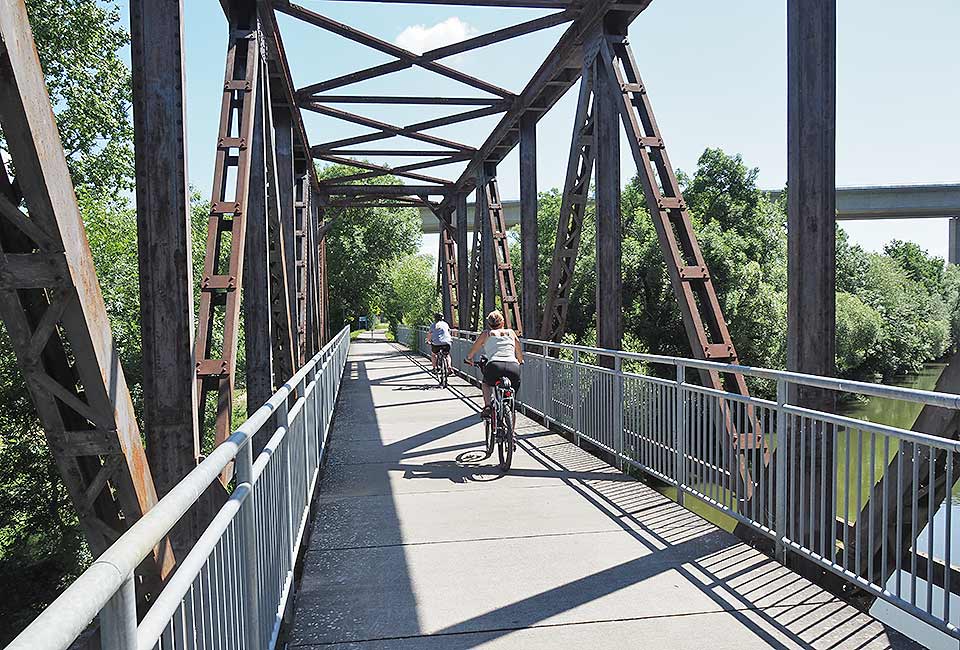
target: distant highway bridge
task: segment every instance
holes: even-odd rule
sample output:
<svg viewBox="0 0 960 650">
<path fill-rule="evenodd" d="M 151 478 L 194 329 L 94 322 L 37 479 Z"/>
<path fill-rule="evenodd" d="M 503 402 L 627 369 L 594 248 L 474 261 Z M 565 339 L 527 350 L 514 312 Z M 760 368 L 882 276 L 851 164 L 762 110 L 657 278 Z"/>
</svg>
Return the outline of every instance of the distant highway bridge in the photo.
<svg viewBox="0 0 960 650">
<path fill-rule="evenodd" d="M 938 219 L 949 218 L 949 263 L 960 263 L 960 183 L 954 184 L 901 185 L 885 186 L 847 187 L 837 188 L 837 219 L 844 221 L 907 219 Z M 508 227 L 518 225 L 520 220 L 520 200 L 504 200 L 502 203 Z M 438 233 L 438 220 L 429 209 L 420 208 L 424 233 Z M 779 197 L 780 191 L 769 191 L 772 197 Z M 472 219 L 467 223 L 472 231 Z M 473 204 L 468 209 L 472 215 Z"/>
</svg>

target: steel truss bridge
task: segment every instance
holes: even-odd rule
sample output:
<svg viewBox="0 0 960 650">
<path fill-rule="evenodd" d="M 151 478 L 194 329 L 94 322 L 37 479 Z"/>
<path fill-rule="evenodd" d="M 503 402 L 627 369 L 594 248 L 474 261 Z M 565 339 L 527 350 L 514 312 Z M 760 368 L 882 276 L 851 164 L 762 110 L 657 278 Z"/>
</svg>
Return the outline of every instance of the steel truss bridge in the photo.
<svg viewBox="0 0 960 650">
<path fill-rule="evenodd" d="M 325 240 L 341 208 L 405 206 L 429 209 L 441 224 L 440 272 L 445 313 L 465 333 L 475 330 L 481 314 L 500 306 L 510 327 L 524 334 L 542 373 L 529 413 L 658 478 L 733 515 L 744 539 L 773 541 L 770 552 L 818 581 L 842 580 L 955 636 L 949 606 L 953 572 L 949 518 L 942 552 L 917 547 L 924 521 L 930 530 L 959 470 L 956 384 L 960 363 L 949 364 L 935 393 L 899 392 L 834 381 L 834 254 L 835 2 L 788 0 L 789 374 L 742 367 L 668 156 L 669 134 L 662 133 L 626 33 L 634 20 L 641 24 L 650 0 L 421 0 L 429 4 L 540 9 L 539 17 L 419 54 L 286 0 L 220 0 L 229 24 L 209 219 L 196 323 L 191 274 L 189 199 L 185 169 L 183 15 L 182 0 L 130 0 L 145 409 L 141 433 L 117 355 L 23 0 L 0 4 L 0 121 L 10 161 L 0 166 L 0 311 L 52 452 L 97 562 L 11 646 L 65 649 L 98 613 L 104 648 L 148 648 L 170 635 L 172 647 L 209 647 L 218 629 L 217 647 L 275 647 L 289 595 L 347 356 L 348 331 L 331 332 Z M 621 354 L 622 324 L 619 142 L 624 128 L 690 343 L 691 359 L 667 361 Z M 536 123 L 569 90 L 578 94 L 550 277 L 537 277 Z M 303 87 L 295 86 L 277 19 L 279 13 L 389 56 L 393 60 Z M 515 92 L 460 71 L 444 59 L 552 27 L 564 29 L 525 87 Z M 561 347 L 587 200 L 593 200 L 597 217 L 597 349 Z M 871 479 L 854 515 L 836 516 L 838 444 L 850 445 L 851 431 L 885 436 L 884 454 L 870 453 Z M 891 396 L 923 405 L 914 433 L 834 416 L 836 390 Z M 462 96 L 344 94 L 348 86 L 415 67 L 465 85 Z M 504 158 L 519 145 L 522 269 L 513 269 L 498 178 Z M 391 124 L 339 108 L 343 104 L 461 107 L 455 113 L 411 125 Z M 430 130 L 493 115 L 500 119 L 477 147 L 438 137 Z M 309 137 L 303 111 L 367 128 L 369 133 L 331 141 Z M 244 337 L 248 421 L 232 422 L 240 332 Z M 628 429 L 626 407 L 658 410 L 660 434 Z M 663 380 L 625 363 L 670 363 L 691 375 Z M 778 383 L 776 402 L 750 396 L 748 376 Z M 659 464 L 624 445 L 624 435 L 640 436 L 664 455 Z M 314 160 L 348 165 L 356 171 L 334 179 L 318 177 Z M 690 484 L 687 476 L 711 470 L 723 497 Z M 207 414 L 212 414 L 216 448 L 201 448 Z M 571 385 L 592 395 L 586 404 L 557 395 Z M 456 163 L 462 168 L 455 179 L 423 172 Z M 416 159 L 398 167 L 370 161 L 379 157 Z M 906 565 L 913 583 L 906 596 L 897 577 Z M 556 414 L 558 400 L 575 415 L 571 422 Z M 706 428 L 686 429 L 696 417 L 710 418 Z M 653 403 L 649 386 L 669 387 Z M 927 586 L 926 600 L 918 600 L 917 579 Z M 389 174 L 402 184 L 374 183 Z"/>
</svg>

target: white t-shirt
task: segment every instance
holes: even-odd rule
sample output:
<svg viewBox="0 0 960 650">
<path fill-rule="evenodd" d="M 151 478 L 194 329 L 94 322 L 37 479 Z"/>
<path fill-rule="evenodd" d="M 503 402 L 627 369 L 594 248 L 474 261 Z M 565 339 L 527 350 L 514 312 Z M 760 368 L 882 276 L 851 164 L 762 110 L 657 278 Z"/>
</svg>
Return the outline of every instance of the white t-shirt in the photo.
<svg viewBox="0 0 960 650">
<path fill-rule="evenodd" d="M 448 345 L 452 344 L 452 337 L 449 326 L 445 321 L 441 320 L 433 324 L 430 329 L 430 340 L 432 345 Z"/>
<path fill-rule="evenodd" d="M 487 357 L 488 361 L 508 361 L 517 362 L 515 351 L 515 342 L 513 337 L 508 335 L 496 336 L 489 334 L 483 345 L 483 356 Z"/>
</svg>

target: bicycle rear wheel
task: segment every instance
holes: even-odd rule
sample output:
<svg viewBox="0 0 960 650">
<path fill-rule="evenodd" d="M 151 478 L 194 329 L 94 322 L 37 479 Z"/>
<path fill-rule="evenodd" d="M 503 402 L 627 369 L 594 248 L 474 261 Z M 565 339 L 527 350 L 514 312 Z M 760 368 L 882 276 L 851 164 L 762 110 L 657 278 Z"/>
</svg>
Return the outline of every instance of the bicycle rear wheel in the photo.
<svg viewBox="0 0 960 650">
<path fill-rule="evenodd" d="M 448 367 L 448 358 L 445 354 L 442 360 L 441 381 L 441 386 L 446 389 L 448 385 L 448 379 L 450 371 Z"/>
<path fill-rule="evenodd" d="M 500 468 L 504 471 L 510 470 L 514 449 L 514 415 L 512 409 L 505 407 L 500 418 L 500 427 L 498 427 L 498 451 L 500 463 Z"/>
</svg>

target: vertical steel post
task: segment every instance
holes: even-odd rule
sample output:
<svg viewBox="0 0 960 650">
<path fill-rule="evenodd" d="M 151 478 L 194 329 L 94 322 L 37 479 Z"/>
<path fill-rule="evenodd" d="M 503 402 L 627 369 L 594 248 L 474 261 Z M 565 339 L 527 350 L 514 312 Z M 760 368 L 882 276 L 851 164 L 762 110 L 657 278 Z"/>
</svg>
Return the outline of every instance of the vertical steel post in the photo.
<svg viewBox="0 0 960 650">
<path fill-rule="evenodd" d="M 253 437 L 241 448 L 236 458 L 236 485 L 246 483 L 250 485 L 250 493 L 237 514 L 242 546 L 244 574 L 243 579 L 243 596 L 245 603 L 243 610 L 245 617 L 243 622 L 245 634 L 244 639 L 245 648 L 261 648 L 260 635 L 259 573 L 260 560 L 259 556 L 257 523 L 255 519 L 255 505 L 256 493 L 253 487 Z"/>
<path fill-rule="evenodd" d="M 467 245 L 468 216 L 467 211 L 467 198 L 465 193 L 459 193 L 456 199 L 456 237 L 458 280 L 458 302 L 459 306 L 458 317 L 458 322 L 455 326 L 463 330 L 469 329 L 471 306 L 470 280 L 471 274 L 468 265 L 470 256 Z"/>
<path fill-rule="evenodd" d="M 491 179 L 496 177 L 496 165 L 484 165 L 482 177 L 478 179 L 477 201 L 481 209 L 480 268 L 480 284 L 482 299 L 482 312 L 480 316 L 481 330 L 487 314 L 496 309 L 496 267 L 493 233 L 489 216 L 489 209 L 486 188 Z"/>
<path fill-rule="evenodd" d="M 303 394 L 305 400 L 302 409 L 303 414 L 304 450 L 305 490 L 305 501 L 309 506 L 312 483 L 312 471 L 310 453 L 310 437 L 315 435 L 314 431 L 315 417 L 312 406 L 312 399 L 307 397 L 307 389 L 312 381 L 315 377 L 315 370 L 310 370 L 305 376 L 303 380 Z M 318 387 L 314 384 L 313 393 Z"/>
<path fill-rule="evenodd" d="M 686 447 L 686 415 L 684 386 L 686 366 L 678 363 L 676 367 L 676 377 L 675 420 L 676 424 L 675 433 L 675 441 L 676 463 L 675 476 L 677 484 L 677 503 L 683 506 L 684 490 L 686 483 L 686 465 L 685 461 Z"/>
<path fill-rule="evenodd" d="M 776 557 L 781 563 L 786 563 L 786 547 L 784 542 L 787 529 L 786 517 L 787 513 L 787 453 L 788 449 L 787 432 L 787 415 L 785 408 L 788 401 L 788 382 L 781 378 L 777 383 L 776 447 L 775 451 L 776 513 L 774 528 L 776 543 Z"/>
<path fill-rule="evenodd" d="M 139 276 L 143 357 L 143 389 L 146 450 L 159 498 L 163 496 L 196 466 L 200 451 L 195 374 L 191 212 L 188 184 L 184 108 L 184 75 L 182 33 L 183 0 L 133 0 L 130 9 Z M 184 557 L 207 524 L 191 514 L 172 536 L 176 555 Z"/>
<path fill-rule="evenodd" d="M 596 134 L 596 190 L 595 194 L 596 250 L 596 338 L 598 347 L 617 350 L 622 347 L 623 328 L 622 303 L 622 224 L 620 198 L 620 118 L 617 103 L 621 91 L 613 74 L 600 56 L 594 60 L 595 71 L 594 114 Z M 608 358 L 600 358 L 599 363 L 612 368 Z"/>
<path fill-rule="evenodd" d="M 294 370 L 299 369 L 300 350 L 302 342 L 296 333 L 299 321 L 297 293 L 296 238 L 294 214 L 295 180 L 293 142 L 293 120 L 291 112 L 287 109 L 275 108 L 273 112 L 276 175 L 278 184 L 279 214 L 282 230 L 284 263 L 287 279 L 287 297 L 290 321 Z"/>
<path fill-rule="evenodd" d="M 322 359 L 317 361 L 312 372 L 315 384 L 312 396 L 314 419 L 315 436 L 317 435 L 316 457 L 317 469 L 319 467 L 324 445 L 322 406 L 321 383 L 324 379 L 323 374 L 324 361 Z M 318 373 L 317 368 L 320 369 Z"/>
<path fill-rule="evenodd" d="M 245 354 L 245 378 L 247 391 L 246 408 L 248 417 L 257 411 L 273 394 L 273 371 L 269 252 L 268 215 L 268 182 L 265 129 L 273 127 L 266 121 L 268 96 L 264 88 L 270 82 L 263 66 L 258 84 L 251 155 L 250 187 L 246 222 L 243 299 Z M 256 454 L 271 436 L 268 427 L 263 427 L 253 435 Z"/>
<path fill-rule="evenodd" d="M 137 650 L 137 624 L 136 593 L 134 577 L 130 574 L 101 612 L 101 645 L 108 650 Z"/>
<path fill-rule="evenodd" d="M 547 412 L 548 389 L 547 382 L 548 370 L 547 366 L 548 360 L 548 347 L 545 342 L 542 347 L 542 397 L 542 412 L 545 424 L 549 424 L 549 418 Z"/>
<path fill-rule="evenodd" d="M 615 379 L 615 387 L 614 391 L 615 401 L 613 413 L 614 418 L 615 448 L 617 455 L 618 467 L 622 472 L 624 464 L 623 462 L 624 452 L 623 409 L 623 388 L 622 357 L 616 356 L 614 361 Z"/>
<path fill-rule="evenodd" d="M 538 257 L 538 203 L 537 180 L 537 132 L 536 128 L 537 116 L 527 113 L 520 119 L 520 193 L 522 304 L 521 314 L 526 332 L 535 335 L 539 330 L 539 280 Z"/>
<path fill-rule="evenodd" d="M 788 0 L 787 5 L 787 53 L 788 109 L 787 114 L 788 232 L 787 370 L 824 376 L 835 375 L 836 312 L 835 185 L 836 136 L 836 0 Z M 799 441 L 805 446 L 799 452 L 809 470 L 797 474 L 797 498 L 821 490 L 821 478 L 832 469 L 820 459 L 833 457 L 834 438 L 831 425 L 802 420 L 798 423 L 806 431 Z M 792 384 L 789 400 L 797 406 L 829 412 L 835 409 L 836 392 Z M 835 535 L 835 523 L 822 513 L 810 523 L 812 538 Z M 826 504 L 834 501 L 833 476 L 822 484 Z M 803 568 L 801 572 L 815 579 L 820 573 Z M 797 507 L 792 510 L 802 519 L 805 508 Z"/>
<path fill-rule="evenodd" d="M 580 445 L 580 435 L 582 428 L 582 416 L 580 406 L 580 393 L 581 389 L 580 366 L 580 354 L 579 350 L 573 350 L 573 370 L 574 374 L 573 387 L 574 432 L 576 444 Z"/>
</svg>

